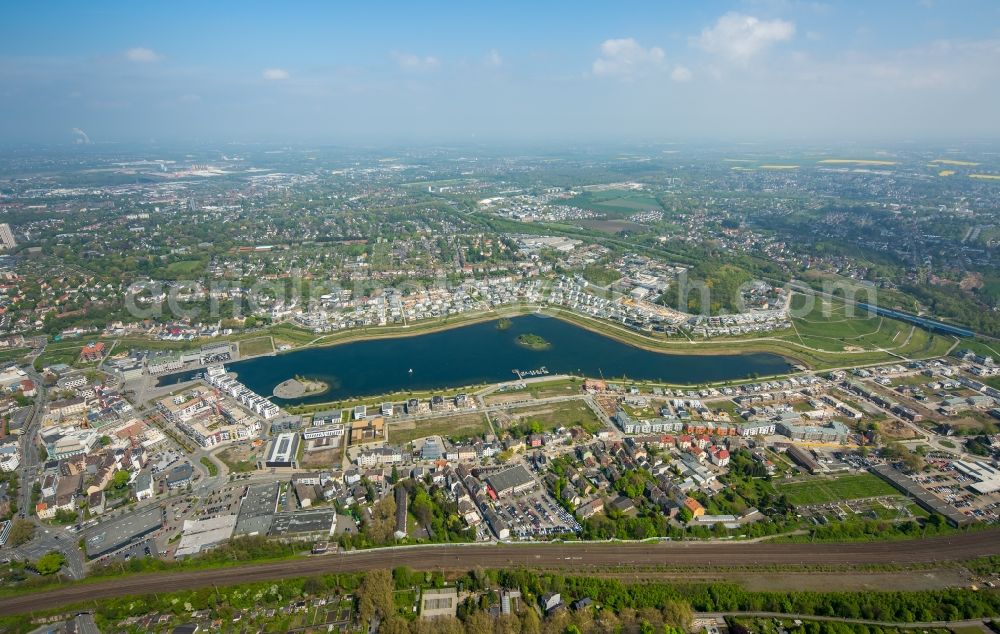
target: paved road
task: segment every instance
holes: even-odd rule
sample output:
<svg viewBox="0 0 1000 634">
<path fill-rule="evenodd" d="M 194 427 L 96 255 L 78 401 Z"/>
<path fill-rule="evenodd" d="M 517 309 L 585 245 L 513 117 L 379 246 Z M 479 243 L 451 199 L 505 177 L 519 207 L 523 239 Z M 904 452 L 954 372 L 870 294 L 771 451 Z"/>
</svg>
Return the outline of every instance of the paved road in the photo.
<svg viewBox="0 0 1000 634">
<path fill-rule="evenodd" d="M 278 562 L 245 565 L 222 569 L 136 575 L 58 588 L 0 600 L 0 613 L 11 614 L 59 608 L 68 604 L 133 594 L 176 591 L 210 586 L 257 582 L 281 578 L 404 566 L 419 570 L 526 567 L 530 568 L 565 569 L 584 574 L 588 568 L 605 569 L 612 566 L 715 565 L 742 566 L 765 565 L 832 565 L 943 562 L 1000 554 L 1000 528 L 929 539 L 879 543 L 749 544 L 734 542 L 671 542 L 655 544 L 630 544 L 608 543 L 512 545 L 452 545 L 385 548 Z"/>
<path fill-rule="evenodd" d="M 22 463 L 20 467 L 21 480 L 18 493 L 18 504 L 19 514 L 36 525 L 35 538 L 28 543 L 10 551 L 16 556 L 33 561 L 53 550 L 57 550 L 65 554 L 66 560 L 63 572 L 71 578 L 80 580 L 85 574 L 85 566 L 82 554 L 76 545 L 76 539 L 73 534 L 61 527 L 43 525 L 34 513 L 34 506 L 31 500 L 34 485 L 42 473 L 42 462 L 40 458 L 37 438 L 44 416 L 47 394 L 42 378 L 33 368 L 33 363 L 42 349 L 36 348 L 24 369 L 31 380 L 35 383 L 37 392 L 31 416 L 22 432 L 21 439 Z"/>
</svg>

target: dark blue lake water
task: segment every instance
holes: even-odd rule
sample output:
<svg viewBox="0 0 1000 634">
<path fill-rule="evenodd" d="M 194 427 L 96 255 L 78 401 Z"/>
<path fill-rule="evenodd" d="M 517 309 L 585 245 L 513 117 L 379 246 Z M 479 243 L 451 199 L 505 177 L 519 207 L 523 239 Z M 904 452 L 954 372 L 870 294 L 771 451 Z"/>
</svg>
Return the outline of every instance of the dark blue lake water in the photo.
<svg viewBox="0 0 1000 634">
<path fill-rule="evenodd" d="M 596 377 L 653 380 L 682 384 L 744 379 L 752 375 L 765 376 L 786 373 L 792 368 L 782 356 L 764 353 L 721 355 L 683 355 L 654 352 L 632 346 L 554 318 L 530 315 L 513 318 L 508 329 L 500 330 L 496 320 L 417 336 L 361 341 L 252 359 L 226 365 L 248 387 L 267 397 L 277 384 L 296 375 L 322 380 L 330 385 L 329 391 L 292 400 L 272 399 L 280 405 L 321 402 L 411 390 L 444 390 L 473 384 L 515 380 L 512 369 L 533 370 L 544 366 L 550 374 L 575 373 Z M 517 343 L 518 335 L 531 333 L 542 337 L 551 344 L 546 350 L 532 350 Z M 190 376 L 190 372 L 161 378 L 161 384 L 173 383 Z"/>
</svg>

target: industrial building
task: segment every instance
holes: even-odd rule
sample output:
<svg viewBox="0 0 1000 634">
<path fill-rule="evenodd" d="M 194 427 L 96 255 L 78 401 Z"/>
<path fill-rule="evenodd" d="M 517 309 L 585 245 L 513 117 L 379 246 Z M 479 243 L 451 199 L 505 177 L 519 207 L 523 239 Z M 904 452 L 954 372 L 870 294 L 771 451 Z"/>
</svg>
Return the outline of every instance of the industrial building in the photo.
<svg viewBox="0 0 1000 634">
<path fill-rule="evenodd" d="M 936 513 L 945 517 L 950 525 L 957 527 L 973 523 L 973 518 L 969 517 L 953 506 L 945 502 L 925 489 L 921 485 L 890 465 L 885 464 L 872 467 L 871 472 L 877 475 L 887 482 L 913 499 L 920 506 L 929 512 Z"/>
<path fill-rule="evenodd" d="M 1000 471 L 983 461 L 955 461 L 951 464 L 957 471 L 974 482 L 967 487 L 980 494 L 988 494 L 1000 490 Z"/>
<path fill-rule="evenodd" d="M 181 539 L 174 556 L 177 558 L 194 555 L 200 552 L 214 547 L 228 540 L 233 533 L 237 520 L 237 515 L 230 514 L 201 520 L 184 520 Z"/>
<path fill-rule="evenodd" d="M 271 529 L 271 525 L 277 509 L 280 487 L 279 483 L 269 483 L 248 486 L 242 498 L 236 525 L 233 532 L 234 536 L 251 535 L 267 535 Z"/>
<path fill-rule="evenodd" d="M 269 532 L 270 537 L 284 540 L 307 541 L 326 540 L 333 536 L 336 526 L 336 510 L 332 508 L 303 510 L 286 513 L 280 513 L 273 516 Z"/>
<path fill-rule="evenodd" d="M 158 505 L 148 509 L 125 515 L 118 519 L 105 522 L 98 525 L 93 532 L 85 537 L 85 550 L 88 557 L 95 558 L 108 554 L 139 540 L 159 530 L 163 525 L 163 511 Z"/>
<path fill-rule="evenodd" d="M 488 475 L 485 479 L 491 494 L 494 498 L 504 497 L 533 489 L 536 485 L 536 481 L 523 465 L 517 465 Z"/>
<path fill-rule="evenodd" d="M 790 446 L 787 451 L 788 456 L 797 464 L 812 474 L 816 473 L 821 467 L 809 451 L 797 446 Z"/>
</svg>

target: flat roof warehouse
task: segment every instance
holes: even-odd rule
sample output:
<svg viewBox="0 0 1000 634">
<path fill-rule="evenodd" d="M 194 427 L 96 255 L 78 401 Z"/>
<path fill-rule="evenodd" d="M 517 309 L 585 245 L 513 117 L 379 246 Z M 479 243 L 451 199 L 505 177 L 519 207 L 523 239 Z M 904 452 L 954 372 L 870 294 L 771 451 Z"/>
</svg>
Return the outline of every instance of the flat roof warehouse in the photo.
<svg viewBox="0 0 1000 634">
<path fill-rule="evenodd" d="M 925 510 L 944 516 L 950 524 L 957 527 L 973 523 L 973 519 L 931 493 L 890 465 L 879 465 L 871 468 L 871 471 L 911 497 Z"/>
<path fill-rule="evenodd" d="M 239 511 L 237 522 L 234 531 L 234 535 L 266 535 L 270 529 L 276 511 L 280 487 L 278 483 L 269 483 L 249 486 L 244 494 Z"/>
<path fill-rule="evenodd" d="M 514 494 L 531 489 L 535 486 L 535 480 L 523 465 L 518 465 L 489 475 L 484 479 L 497 497 L 503 497 L 507 495 Z"/>
<path fill-rule="evenodd" d="M 269 532 L 272 537 L 290 539 L 304 539 L 320 537 L 329 537 L 333 535 L 336 524 L 336 511 L 332 509 L 314 509 L 274 515 Z"/>
</svg>

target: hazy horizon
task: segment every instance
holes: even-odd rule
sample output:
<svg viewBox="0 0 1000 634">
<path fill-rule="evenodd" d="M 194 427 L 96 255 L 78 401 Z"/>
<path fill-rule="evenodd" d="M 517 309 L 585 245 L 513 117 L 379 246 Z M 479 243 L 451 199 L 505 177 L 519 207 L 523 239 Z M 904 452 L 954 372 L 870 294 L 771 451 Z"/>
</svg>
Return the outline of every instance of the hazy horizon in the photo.
<svg viewBox="0 0 1000 634">
<path fill-rule="evenodd" d="M 648 2 L 614 6 L 577 4 L 419 7 L 394 3 L 377 7 L 343 7 L 314 3 L 281 8 L 256 3 L 141 5 L 110 3 L 95 7 L 65 3 L 9 6 L 0 29 L 0 136 L 5 144 L 221 143 L 244 142 L 361 146 L 404 144 L 648 144 L 756 141 L 766 143 L 952 143 L 1000 139 L 1000 5 L 987 1 L 802 2 L 794 0 L 758 0 L 675 5 Z"/>
</svg>

